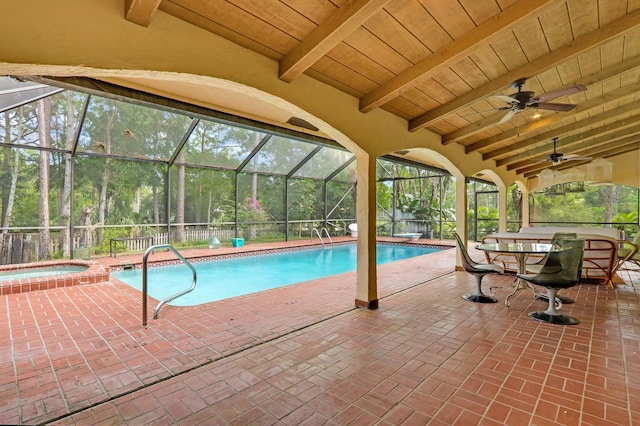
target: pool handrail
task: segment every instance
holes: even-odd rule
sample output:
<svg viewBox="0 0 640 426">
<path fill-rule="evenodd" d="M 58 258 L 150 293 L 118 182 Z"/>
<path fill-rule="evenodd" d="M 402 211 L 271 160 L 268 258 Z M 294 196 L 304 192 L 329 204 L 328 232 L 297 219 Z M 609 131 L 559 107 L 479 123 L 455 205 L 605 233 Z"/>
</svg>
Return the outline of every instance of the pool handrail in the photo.
<svg viewBox="0 0 640 426">
<path fill-rule="evenodd" d="M 320 233 L 319 232 L 316 228 L 312 228 L 311 232 L 311 236 L 313 239 L 313 234 L 315 233 L 318 237 L 321 243 L 323 249 L 324 247 L 324 242 L 322 238 Z"/>
<path fill-rule="evenodd" d="M 153 319 L 157 319 L 160 310 L 163 305 L 178 297 L 190 292 L 195 289 L 197 278 L 196 270 L 191 263 L 186 260 L 171 244 L 164 244 L 160 245 L 155 245 L 148 248 L 143 255 L 142 270 L 142 325 L 147 326 L 147 274 L 148 256 L 157 249 L 167 249 L 171 251 L 187 266 L 191 269 L 193 276 L 191 287 L 172 296 L 166 298 L 159 302 L 154 311 Z"/>
<path fill-rule="evenodd" d="M 328 237 L 330 244 L 333 244 L 333 242 L 328 230 L 326 227 L 323 227 L 320 232 L 320 235 L 323 235 L 323 232 L 327 234 L 325 235 Z"/>
</svg>

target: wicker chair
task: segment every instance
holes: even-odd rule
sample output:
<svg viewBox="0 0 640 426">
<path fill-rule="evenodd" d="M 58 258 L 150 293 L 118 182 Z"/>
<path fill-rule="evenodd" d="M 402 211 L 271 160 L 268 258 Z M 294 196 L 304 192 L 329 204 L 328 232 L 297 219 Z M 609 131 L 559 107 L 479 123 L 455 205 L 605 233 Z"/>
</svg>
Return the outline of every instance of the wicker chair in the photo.
<svg viewBox="0 0 640 426">
<path fill-rule="evenodd" d="M 622 247 L 618 250 L 617 254 L 618 258 L 618 264 L 612 273 L 614 273 L 618 270 L 629 270 L 640 271 L 640 251 L 638 250 L 640 247 L 640 228 L 632 242 L 626 241 L 621 241 Z M 626 265 L 627 262 L 636 266 L 633 268 L 627 268 Z"/>
</svg>

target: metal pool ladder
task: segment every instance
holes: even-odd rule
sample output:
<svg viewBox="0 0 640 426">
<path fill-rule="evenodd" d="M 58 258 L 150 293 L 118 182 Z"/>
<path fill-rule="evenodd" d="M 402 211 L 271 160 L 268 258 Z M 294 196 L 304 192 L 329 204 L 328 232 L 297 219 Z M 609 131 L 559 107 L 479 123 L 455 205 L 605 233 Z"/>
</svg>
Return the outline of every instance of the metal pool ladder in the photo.
<svg viewBox="0 0 640 426">
<path fill-rule="evenodd" d="M 324 232 L 329 240 L 329 241 L 332 245 L 333 243 L 332 239 L 327 228 L 323 227 L 320 232 L 320 235 L 323 235 L 323 231 Z"/>
<path fill-rule="evenodd" d="M 312 229 L 311 233 L 313 238 L 314 233 L 316 234 L 319 239 L 323 249 L 324 247 L 324 241 L 322 237 L 323 233 L 325 233 L 329 240 L 332 245 L 333 243 L 332 239 L 328 231 L 326 228 L 322 228 L 319 232 L 316 228 L 312 228 Z"/>
<path fill-rule="evenodd" d="M 324 242 L 320 234 L 316 228 L 312 228 L 311 235 L 312 233 L 312 238 L 314 233 L 316 234 L 320 241 L 323 249 L 324 247 Z"/>
<path fill-rule="evenodd" d="M 147 274 L 148 256 L 156 250 L 163 249 L 167 249 L 171 251 L 187 266 L 191 269 L 193 277 L 191 287 L 161 301 L 155 308 L 153 319 L 158 319 L 158 314 L 162 306 L 176 298 L 192 291 L 196 287 L 197 274 L 195 269 L 192 264 L 185 259 L 174 247 L 169 244 L 162 245 L 155 245 L 148 248 L 143 255 L 142 272 L 142 325 L 147 326 Z"/>
</svg>

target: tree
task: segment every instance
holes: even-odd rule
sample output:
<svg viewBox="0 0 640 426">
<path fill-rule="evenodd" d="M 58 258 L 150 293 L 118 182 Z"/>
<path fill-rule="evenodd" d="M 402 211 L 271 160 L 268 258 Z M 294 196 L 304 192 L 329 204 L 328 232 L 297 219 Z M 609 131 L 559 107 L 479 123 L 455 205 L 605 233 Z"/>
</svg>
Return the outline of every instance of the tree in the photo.
<svg viewBox="0 0 640 426">
<path fill-rule="evenodd" d="M 10 166 L 6 169 L 11 170 L 11 176 L 9 188 L 7 192 L 6 202 L 2 204 L 6 206 L 4 210 L 3 229 L 2 233 L 8 233 L 8 229 L 10 225 L 15 197 L 17 182 L 20 166 L 20 151 L 8 149 L 6 151 L 7 163 Z"/>
<path fill-rule="evenodd" d="M 0 176 L 3 176 L 2 195 L 2 225 L 3 229 L 2 233 L 8 233 L 8 229 L 10 225 L 15 198 L 17 184 L 20 167 L 20 151 L 17 149 L 5 149 L 3 159 L 2 171 L 0 171 Z M 8 112 L 4 114 L 5 123 L 4 138 L 4 142 L 8 144 L 13 144 L 13 140 L 18 141 L 22 139 L 25 127 L 23 118 L 24 114 L 24 107 L 19 107 L 14 114 L 17 118 L 15 138 L 12 138 L 12 125 L 11 114 Z M 3 177 L 10 172 L 10 179 Z"/>
<path fill-rule="evenodd" d="M 49 248 L 50 235 L 49 222 L 49 152 L 43 149 L 40 153 L 40 177 L 39 192 L 40 196 L 39 221 L 39 237 L 38 260 L 48 259 L 50 257 Z M 40 146 L 47 149 L 50 145 L 50 130 L 51 102 L 50 98 L 45 98 L 38 101 L 39 134 Z"/>
<path fill-rule="evenodd" d="M 181 152 L 179 156 L 179 163 L 177 166 L 177 176 L 176 209 L 176 237 L 175 235 L 176 242 L 183 242 L 185 238 L 185 190 L 186 178 L 185 167 L 183 163 L 184 154 Z"/>
<path fill-rule="evenodd" d="M 58 224 L 61 228 L 59 236 L 59 242 L 63 256 L 67 257 L 70 255 L 69 238 L 69 226 L 71 214 L 72 169 L 73 167 L 71 154 L 67 153 L 64 157 L 64 174 L 62 190 L 58 202 L 59 207 Z M 73 100 L 73 91 L 65 91 L 66 106 L 65 147 L 67 151 L 71 151 L 75 141 L 75 118 Z"/>
</svg>

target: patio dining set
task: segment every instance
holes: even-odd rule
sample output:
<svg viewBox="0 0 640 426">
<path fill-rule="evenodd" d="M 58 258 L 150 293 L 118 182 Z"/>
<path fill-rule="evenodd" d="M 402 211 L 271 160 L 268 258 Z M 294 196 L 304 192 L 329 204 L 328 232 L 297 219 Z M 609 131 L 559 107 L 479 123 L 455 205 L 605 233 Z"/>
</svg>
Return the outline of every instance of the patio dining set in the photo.
<svg viewBox="0 0 640 426">
<path fill-rule="evenodd" d="M 490 295 L 484 294 L 481 285 L 484 276 L 492 274 L 504 274 L 509 268 L 505 259 L 510 258 L 515 260 L 516 268 L 513 290 L 505 299 L 505 305 L 509 307 L 511 299 L 522 290 L 530 290 L 536 299 L 548 300 L 548 308 L 543 311 L 530 312 L 529 316 L 536 320 L 552 324 L 571 325 L 579 324 L 579 320 L 559 311 L 563 304 L 573 303 L 572 299 L 558 294 L 560 290 L 575 286 L 585 278 L 583 270 L 585 264 L 592 266 L 598 263 L 585 257 L 586 247 L 591 247 L 592 241 L 587 242 L 585 235 L 574 232 L 554 232 L 549 242 L 517 238 L 523 234 L 509 235 L 497 239 L 489 236 L 474 248 L 485 252 L 488 263 L 479 263 L 472 259 L 461 237 L 456 233 L 457 246 L 460 250 L 463 269 L 476 277 L 476 288 L 474 293 L 462 295 L 463 299 L 478 303 L 494 303 L 498 301 L 493 295 L 494 286 L 490 288 Z M 640 232 L 633 241 L 618 240 L 613 247 L 614 257 L 606 267 L 599 266 L 602 270 L 603 283 L 613 287 L 613 275 L 630 265 L 640 266 L 640 256 L 638 249 L 640 242 Z M 539 292 L 535 286 L 544 287 L 546 292 Z"/>
</svg>

